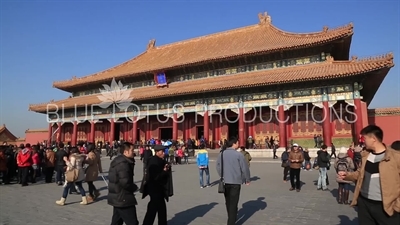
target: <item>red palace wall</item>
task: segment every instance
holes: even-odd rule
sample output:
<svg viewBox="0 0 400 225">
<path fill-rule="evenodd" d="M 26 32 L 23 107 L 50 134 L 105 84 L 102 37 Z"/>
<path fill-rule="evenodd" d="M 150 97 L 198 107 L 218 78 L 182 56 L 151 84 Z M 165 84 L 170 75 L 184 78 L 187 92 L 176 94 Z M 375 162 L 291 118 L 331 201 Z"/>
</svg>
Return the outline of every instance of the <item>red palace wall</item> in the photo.
<svg viewBox="0 0 400 225">
<path fill-rule="evenodd" d="M 42 131 L 44 132 L 26 132 L 25 135 L 25 139 L 24 143 L 36 144 L 37 142 L 42 143 L 43 141 L 48 139 L 48 132 L 46 131 Z"/>
<path fill-rule="evenodd" d="M 383 140 L 387 145 L 391 145 L 391 143 L 397 140 L 400 140 L 400 134 L 399 130 L 400 124 L 400 115 L 386 115 L 388 116 L 382 115 L 378 115 L 374 116 L 369 116 L 368 119 L 369 124 L 374 124 L 378 126 L 383 130 L 384 134 L 384 140 Z"/>
</svg>

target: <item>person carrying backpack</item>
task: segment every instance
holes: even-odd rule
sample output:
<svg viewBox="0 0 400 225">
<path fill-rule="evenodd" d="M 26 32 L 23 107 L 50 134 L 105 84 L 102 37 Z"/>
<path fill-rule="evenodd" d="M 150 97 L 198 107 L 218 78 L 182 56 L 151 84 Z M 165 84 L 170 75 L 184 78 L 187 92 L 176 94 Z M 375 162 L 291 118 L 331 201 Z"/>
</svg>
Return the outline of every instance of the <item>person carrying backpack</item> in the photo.
<svg viewBox="0 0 400 225">
<path fill-rule="evenodd" d="M 339 149 L 339 153 L 338 156 L 335 160 L 334 167 L 336 171 L 337 175 L 340 172 L 350 172 L 354 171 L 355 167 L 355 166 L 352 159 L 348 155 L 347 150 L 344 146 Z M 348 200 L 349 196 L 349 190 L 351 182 L 352 181 L 347 181 L 340 179 L 337 176 L 336 180 L 339 186 L 338 187 L 338 204 L 349 204 Z"/>
<path fill-rule="evenodd" d="M 361 165 L 362 157 L 361 153 L 363 149 L 360 147 L 358 146 L 354 148 L 353 153 L 353 158 L 352 158 L 355 165 L 355 169 L 353 170 L 357 170 Z"/>
<path fill-rule="evenodd" d="M 240 152 L 242 153 L 244 157 L 246 162 L 247 162 L 247 163 L 250 168 L 250 162 L 252 159 L 252 158 L 249 152 L 245 150 L 247 149 L 243 146 L 240 147 Z"/>
</svg>

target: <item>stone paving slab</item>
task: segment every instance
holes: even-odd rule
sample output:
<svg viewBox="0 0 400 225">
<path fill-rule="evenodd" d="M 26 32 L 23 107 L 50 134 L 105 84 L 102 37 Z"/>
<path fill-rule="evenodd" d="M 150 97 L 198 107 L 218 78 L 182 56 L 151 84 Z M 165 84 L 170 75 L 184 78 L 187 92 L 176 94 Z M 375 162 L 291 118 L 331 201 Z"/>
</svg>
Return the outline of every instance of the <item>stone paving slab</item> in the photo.
<svg viewBox="0 0 400 225">
<path fill-rule="evenodd" d="M 254 225 L 282 225 L 301 224 L 316 225 L 325 224 L 333 225 L 337 224 L 344 225 L 358 224 L 355 210 L 349 206 L 337 204 L 334 195 L 329 191 L 317 191 L 314 182 L 317 178 L 317 171 L 300 172 L 304 184 L 300 193 L 288 191 L 289 183 L 282 183 L 282 169 L 279 164 L 271 163 L 252 163 L 251 172 L 254 179 L 250 185 L 242 187 L 239 205 L 239 220 L 237 224 Z M 79 205 L 80 195 L 68 195 L 66 206 L 57 206 L 54 202 L 61 197 L 62 189 L 54 184 L 45 184 L 41 182 L 25 187 L 14 185 L 0 186 L 0 225 L 45 224 L 80 224 L 91 225 L 109 224 L 112 213 L 112 207 L 108 205 L 106 200 L 107 190 L 103 181 L 100 179 L 94 183 L 102 192 L 98 202 L 85 206 Z M 217 193 L 217 186 L 200 189 L 197 168 L 195 164 L 173 166 L 173 170 L 175 195 L 167 202 L 169 225 L 225 225 L 227 219 L 223 195 Z M 137 212 L 140 224 L 145 214 L 148 198 L 142 199 L 139 193 L 137 197 L 138 201 Z M 142 164 L 138 160 L 135 170 L 135 180 L 139 186 L 142 173 Z M 211 182 L 218 180 L 215 168 L 215 162 L 210 162 Z M 334 172 L 330 171 L 331 183 L 330 188 L 336 193 L 337 185 L 334 181 Z M 109 166 L 109 159 L 103 157 L 102 161 L 104 170 L 107 171 Z M 83 186 L 87 191 L 87 183 Z"/>
</svg>

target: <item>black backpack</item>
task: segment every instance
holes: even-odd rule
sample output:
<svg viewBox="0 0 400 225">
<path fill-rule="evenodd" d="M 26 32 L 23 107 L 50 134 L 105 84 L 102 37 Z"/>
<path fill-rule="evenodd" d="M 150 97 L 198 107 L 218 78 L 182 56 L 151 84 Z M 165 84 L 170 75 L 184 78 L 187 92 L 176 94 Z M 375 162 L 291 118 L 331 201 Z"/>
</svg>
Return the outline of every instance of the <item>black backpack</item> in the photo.
<svg viewBox="0 0 400 225">
<path fill-rule="evenodd" d="M 354 152 L 354 161 L 358 163 L 359 161 L 360 163 L 362 159 L 361 152 Z"/>
<path fill-rule="evenodd" d="M 318 158 L 317 156 L 314 160 L 313 164 L 313 168 L 317 170 L 318 168 L 319 170 L 318 162 Z"/>
<path fill-rule="evenodd" d="M 348 170 L 348 164 L 347 157 L 345 158 L 340 158 L 337 163 L 337 172 L 342 171 L 343 171 L 347 172 Z"/>
</svg>

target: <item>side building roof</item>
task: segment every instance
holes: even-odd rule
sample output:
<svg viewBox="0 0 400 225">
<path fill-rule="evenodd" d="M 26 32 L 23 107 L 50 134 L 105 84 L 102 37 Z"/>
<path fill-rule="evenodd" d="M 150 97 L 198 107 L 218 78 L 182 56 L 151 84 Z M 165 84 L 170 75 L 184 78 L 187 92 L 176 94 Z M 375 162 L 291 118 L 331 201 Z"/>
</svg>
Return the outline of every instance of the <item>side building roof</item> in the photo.
<svg viewBox="0 0 400 225">
<path fill-rule="evenodd" d="M 368 115 L 371 116 L 387 116 L 400 115 L 400 107 L 387 107 L 389 108 L 384 108 L 368 109 Z"/>
<path fill-rule="evenodd" d="M 5 124 L 1 125 L 3 126 L 0 126 L 0 135 L 1 137 L 3 134 L 6 135 L 2 137 L 6 138 L 6 140 L 0 140 L 3 141 L 14 141 L 18 139 L 18 137 L 17 137 L 7 128 Z"/>
<path fill-rule="evenodd" d="M 377 89 L 381 83 L 376 80 L 382 80 L 392 66 L 394 66 L 392 53 L 383 56 L 358 60 L 354 58 L 352 61 L 335 61 L 331 56 L 327 61 L 318 63 L 305 65 L 250 72 L 232 75 L 225 75 L 203 79 L 175 82 L 171 83 L 168 88 L 157 88 L 153 86 L 149 87 L 134 88 L 130 93 L 129 99 L 135 101 L 152 99 L 173 96 L 229 90 L 248 87 L 255 87 L 289 83 L 324 80 L 340 78 L 345 78 L 380 70 L 385 70 L 379 79 L 374 79 L 375 77 L 370 77 L 374 84 L 370 89 Z M 70 98 L 58 101 L 54 101 L 47 103 L 37 104 L 29 106 L 29 110 L 44 113 L 48 109 L 54 110 L 57 107 L 71 108 L 100 103 L 103 98 L 101 94 L 90 95 Z"/>
<path fill-rule="evenodd" d="M 282 51 L 293 49 L 306 48 L 331 42 L 347 37 L 351 37 L 353 33 L 353 26 L 351 23 L 345 26 L 333 29 L 325 27 L 319 32 L 307 33 L 293 33 L 284 31 L 272 25 L 270 16 L 266 14 L 259 14 L 259 24 L 244 27 L 199 37 L 187 40 L 161 46 L 155 46 L 155 40 L 151 40 L 147 47 L 147 50 L 139 55 L 121 64 L 97 73 L 79 78 L 74 77 L 70 80 L 56 81 L 53 84 L 54 87 L 62 90 L 67 90 L 87 84 L 94 83 L 103 83 L 114 78 L 119 79 L 124 77 L 144 74 L 154 72 L 214 61 L 255 54 Z"/>
</svg>

